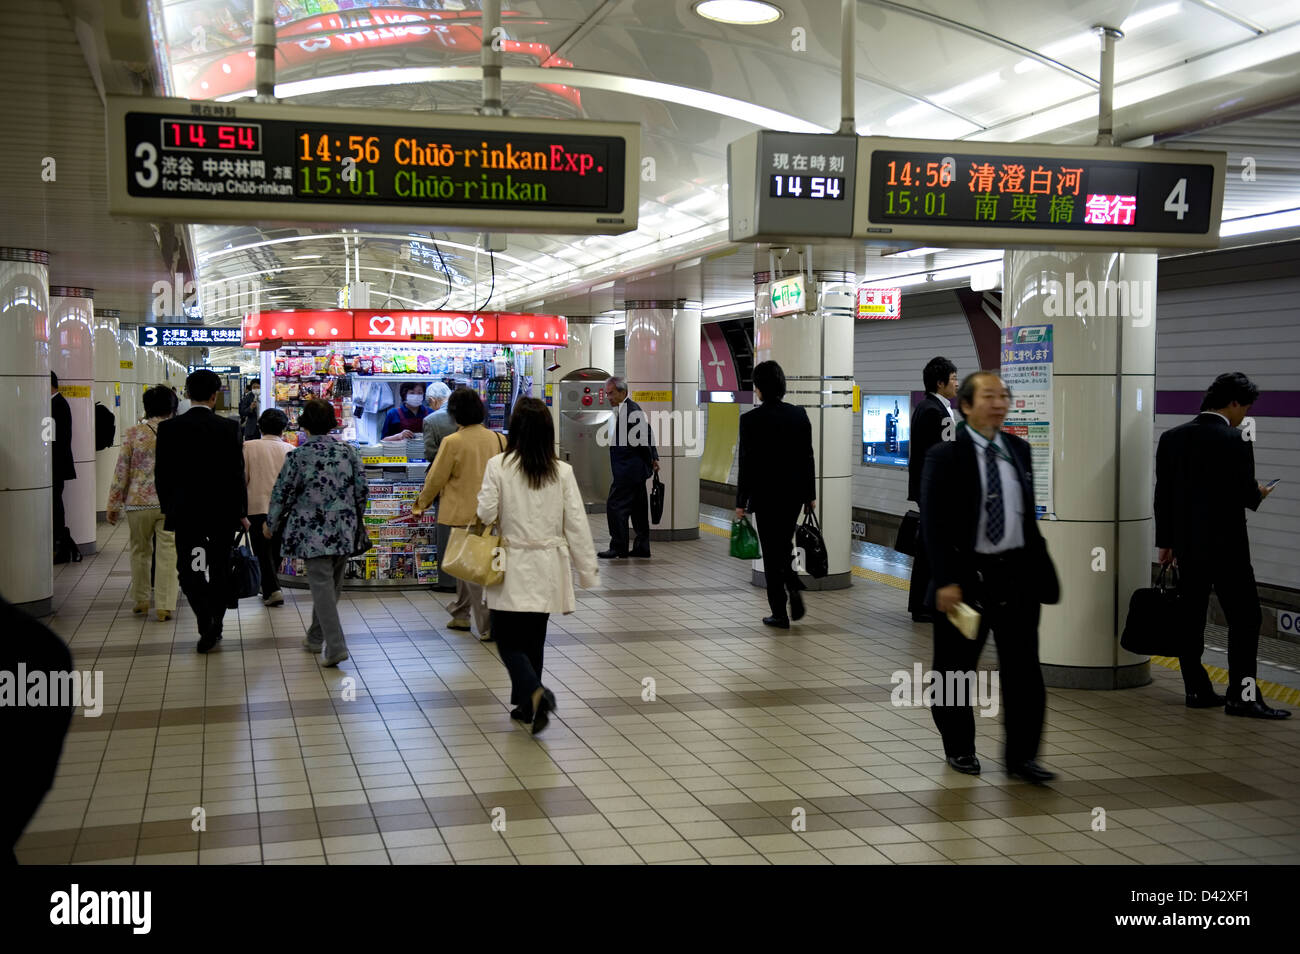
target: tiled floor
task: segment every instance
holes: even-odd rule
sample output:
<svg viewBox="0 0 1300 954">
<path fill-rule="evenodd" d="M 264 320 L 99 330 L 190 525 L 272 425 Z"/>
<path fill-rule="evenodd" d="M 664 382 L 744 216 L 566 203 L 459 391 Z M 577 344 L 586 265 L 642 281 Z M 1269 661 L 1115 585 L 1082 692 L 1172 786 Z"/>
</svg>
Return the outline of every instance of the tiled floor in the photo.
<svg viewBox="0 0 1300 954">
<path fill-rule="evenodd" d="M 891 672 L 929 665 L 929 632 L 904 614 L 906 593 L 872 570 L 844 591 L 808 594 L 809 615 L 788 633 L 766 629 L 763 593 L 748 584 L 748 565 L 726 557 L 726 540 L 706 531 L 698 541 L 655 545 L 653 559 L 605 564 L 601 590 L 580 593 L 578 613 L 551 619 L 544 678 L 560 700 L 558 716 L 537 739 L 509 720 L 508 680 L 493 648 L 445 627 L 447 616 L 430 594 L 348 594 L 343 613 L 352 659 L 329 671 L 298 646 L 311 608 L 306 591 L 286 591 L 287 605 L 270 610 L 249 599 L 227 617 L 222 650 L 200 657 L 188 606 L 167 624 L 131 614 L 125 528 L 101 527 L 101 554 L 57 571 L 55 629 L 71 644 L 77 668 L 103 670 L 107 706 L 99 719 L 75 715 L 55 787 L 18 846 L 23 863 L 330 864 L 449 863 L 931 863 L 992 864 L 1295 863 L 1300 860 L 1300 721 L 1264 723 L 1184 708 L 1179 674 L 1154 665 L 1154 684 L 1125 692 L 1051 691 L 1042 760 L 1062 777 L 1047 789 L 1015 784 L 998 770 L 1001 718 L 977 720 L 985 775 L 973 779 L 948 770 L 928 711 L 890 705 Z M 1103 808 L 1106 830 L 1092 828 Z"/>
</svg>

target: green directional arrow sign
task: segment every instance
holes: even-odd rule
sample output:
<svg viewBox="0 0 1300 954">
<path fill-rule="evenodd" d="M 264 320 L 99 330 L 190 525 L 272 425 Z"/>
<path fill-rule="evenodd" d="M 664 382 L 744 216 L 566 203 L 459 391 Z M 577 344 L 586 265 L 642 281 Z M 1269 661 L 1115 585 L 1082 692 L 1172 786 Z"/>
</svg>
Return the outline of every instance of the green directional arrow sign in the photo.
<svg viewBox="0 0 1300 954">
<path fill-rule="evenodd" d="M 804 276 L 800 274 L 795 276 L 776 280 L 771 285 L 771 315 L 778 316 L 802 312 L 808 310 L 806 303 L 808 297 L 805 293 Z"/>
</svg>

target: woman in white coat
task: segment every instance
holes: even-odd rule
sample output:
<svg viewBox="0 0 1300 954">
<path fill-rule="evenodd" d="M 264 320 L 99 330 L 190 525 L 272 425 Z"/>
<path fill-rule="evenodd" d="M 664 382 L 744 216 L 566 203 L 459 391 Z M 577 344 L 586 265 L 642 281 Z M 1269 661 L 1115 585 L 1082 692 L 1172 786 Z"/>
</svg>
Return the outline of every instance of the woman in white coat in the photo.
<svg viewBox="0 0 1300 954">
<path fill-rule="evenodd" d="M 556 706 L 555 695 L 542 684 L 543 652 L 549 613 L 572 614 L 576 605 L 573 584 L 574 568 L 580 585 L 589 589 L 599 580 L 595 549 L 582 497 L 571 466 L 558 460 L 554 451 L 554 429 L 549 408 L 537 398 L 519 400 L 509 422 L 509 439 L 504 453 L 488 460 L 477 504 L 478 517 L 486 524 L 500 521 L 504 582 L 484 589 L 491 616 L 490 628 L 512 681 L 512 718 L 531 723 L 533 735 L 543 730 Z"/>
</svg>

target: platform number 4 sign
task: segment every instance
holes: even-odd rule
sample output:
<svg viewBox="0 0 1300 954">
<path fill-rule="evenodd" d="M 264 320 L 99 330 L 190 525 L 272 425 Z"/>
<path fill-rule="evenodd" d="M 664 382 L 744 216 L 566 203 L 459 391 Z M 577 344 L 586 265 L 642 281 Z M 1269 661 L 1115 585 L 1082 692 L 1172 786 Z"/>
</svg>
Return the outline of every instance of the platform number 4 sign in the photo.
<svg viewBox="0 0 1300 954">
<path fill-rule="evenodd" d="M 1186 194 L 1187 178 L 1180 178 L 1171 191 L 1164 204 L 1164 211 L 1175 213 L 1178 220 L 1182 221 L 1190 207 L 1186 200 Z"/>
</svg>

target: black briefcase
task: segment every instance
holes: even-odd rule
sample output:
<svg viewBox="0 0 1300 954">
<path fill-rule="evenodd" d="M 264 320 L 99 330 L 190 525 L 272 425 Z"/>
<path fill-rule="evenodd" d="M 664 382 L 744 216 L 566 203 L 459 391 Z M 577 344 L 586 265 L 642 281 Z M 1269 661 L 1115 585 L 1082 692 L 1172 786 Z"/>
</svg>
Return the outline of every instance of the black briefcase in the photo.
<svg viewBox="0 0 1300 954">
<path fill-rule="evenodd" d="M 664 506 L 664 485 L 660 480 L 657 473 L 654 473 L 649 503 L 651 520 L 652 523 L 658 523 L 662 518 Z"/>
<path fill-rule="evenodd" d="M 812 578 L 821 579 L 828 575 L 829 569 L 828 554 L 816 515 L 811 509 L 806 509 L 803 522 L 796 528 L 795 543 L 803 551 L 804 569 Z"/>
<path fill-rule="evenodd" d="M 894 549 L 898 552 L 905 555 L 915 557 L 917 553 L 920 527 L 920 516 L 919 511 L 912 510 L 905 514 L 898 530 Z"/>
<path fill-rule="evenodd" d="M 1168 567 L 1162 567 L 1154 587 L 1136 590 L 1132 595 L 1126 620 L 1120 643 L 1125 650 L 1138 655 L 1179 657 L 1186 641 L 1185 608 L 1178 591 L 1178 573 L 1175 568 L 1169 575 L 1172 579 L 1167 585 L 1166 580 Z"/>
</svg>

